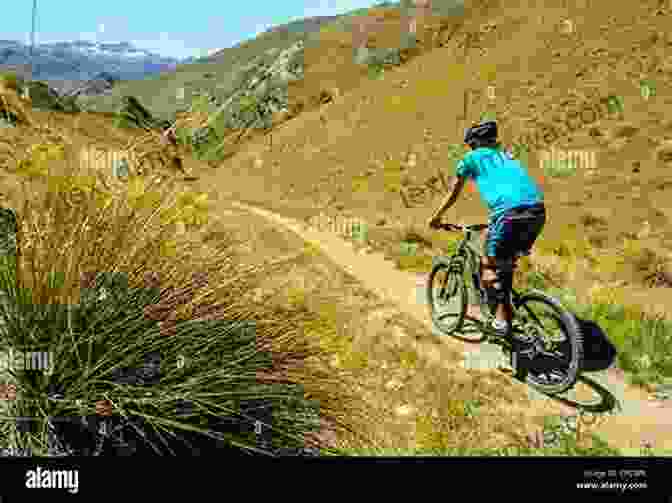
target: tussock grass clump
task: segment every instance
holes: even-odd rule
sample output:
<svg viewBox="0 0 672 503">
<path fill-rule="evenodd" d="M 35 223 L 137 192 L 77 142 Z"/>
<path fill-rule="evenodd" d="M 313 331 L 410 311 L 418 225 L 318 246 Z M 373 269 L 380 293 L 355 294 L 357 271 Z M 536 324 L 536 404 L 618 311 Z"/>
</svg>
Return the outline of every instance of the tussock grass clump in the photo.
<svg viewBox="0 0 672 503">
<path fill-rule="evenodd" d="M 578 315 L 596 321 L 605 332 L 618 350 L 618 366 L 631 374 L 631 381 L 636 384 L 656 384 L 672 378 L 672 359 L 669 354 L 672 349 L 672 322 L 660 316 L 646 313 L 641 306 L 628 305 L 621 289 L 611 286 L 593 289 L 590 293 L 590 302 L 574 306 Z"/>
<path fill-rule="evenodd" d="M 627 290 L 613 283 L 604 283 L 579 296 L 572 288 L 568 277 L 578 260 L 587 256 L 599 273 L 621 277 L 629 268 L 640 276 L 654 278 L 665 273 L 665 263 L 660 256 L 634 239 L 626 239 L 618 249 L 597 254 L 585 241 L 569 239 L 559 244 L 541 241 L 538 247 L 545 252 L 543 257 L 535 256 L 532 261 L 522 258 L 514 281 L 516 285 L 542 289 L 557 297 L 573 312 L 581 318 L 594 321 L 603 330 L 618 351 L 618 366 L 629 374 L 631 382 L 638 384 L 653 384 L 661 383 L 672 377 L 672 362 L 669 357 L 672 347 L 672 323 L 658 314 L 647 313 L 643 306 L 633 304 L 628 298 Z"/>
<path fill-rule="evenodd" d="M 621 288 L 609 284 L 591 289 L 583 300 L 572 289 L 568 287 L 548 289 L 549 293 L 557 297 L 574 313 L 581 318 L 591 320 L 601 328 L 618 351 L 618 366 L 628 373 L 630 381 L 634 384 L 645 385 L 653 385 L 665 382 L 672 377 L 672 322 L 660 316 L 646 313 L 642 306 L 627 303 L 627 296 Z"/>
<path fill-rule="evenodd" d="M 92 454 L 191 454 L 217 448 L 218 452 L 257 453 L 299 452 L 303 447 L 328 448 L 322 431 L 345 432 L 356 438 L 366 415 L 347 377 L 324 369 L 325 351 L 305 327 L 319 322 L 320 315 L 299 305 L 287 307 L 267 298 L 255 302 L 248 294 L 273 272 L 290 266 L 301 254 L 253 266 L 243 266 L 235 240 L 220 232 L 216 248 L 204 244 L 204 236 L 217 230 L 217 221 L 209 218 L 205 196 L 180 192 L 175 185 L 161 185 L 132 177 L 128 185 L 115 185 L 99 173 L 82 173 L 66 145 L 30 156 L 34 171 L 24 173 L 21 193 L 14 202 L 18 219 L 19 257 L 5 262 L 0 286 L 6 291 L 7 304 L 2 306 L 1 348 L 48 348 L 53 359 L 51 374 L 13 369 L 9 374 L 18 391 L 18 399 L 7 403 L 7 416 L 34 418 L 29 421 L 3 421 L 0 431 L 0 447 L 27 449 L 35 455 Z M 81 417 L 95 418 L 106 427 L 87 440 L 74 424 Z M 55 163 L 68 172 L 49 169 Z"/>
</svg>

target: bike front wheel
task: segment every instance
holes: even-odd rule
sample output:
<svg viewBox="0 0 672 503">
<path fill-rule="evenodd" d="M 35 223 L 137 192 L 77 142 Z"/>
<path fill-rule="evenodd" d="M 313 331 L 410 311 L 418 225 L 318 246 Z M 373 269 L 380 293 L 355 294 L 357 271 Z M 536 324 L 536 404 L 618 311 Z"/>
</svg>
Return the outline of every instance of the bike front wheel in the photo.
<svg viewBox="0 0 672 503">
<path fill-rule="evenodd" d="M 429 275 L 426 287 L 426 301 L 429 307 L 430 315 L 433 325 L 442 334 L 452 336 L 462 340 L 473 342 L 481 339 L 482 335 L 478 334 L 477 338 L 459 335 L 463 326 L 467 310 L 468 295 L 465 278 L 465 263 L 462 257 L 442 258 L 436 260 Z"/>
<path fill-rule="evenodd" d="M 573 387 L 580 374 L 583 358 L 583 335 L 576 319 L 573 314 L 563 307 L 559 301 L 541 292 L 530 292 L 523 295 L 518 303 L 515 318 L 515 327 L 522 332 L 523 342 L 515 342 L 512 351 L 513 369 L 516 376 L 534 388 L 546 394 L 557 394 L 562 393 Z"/>
</svg>

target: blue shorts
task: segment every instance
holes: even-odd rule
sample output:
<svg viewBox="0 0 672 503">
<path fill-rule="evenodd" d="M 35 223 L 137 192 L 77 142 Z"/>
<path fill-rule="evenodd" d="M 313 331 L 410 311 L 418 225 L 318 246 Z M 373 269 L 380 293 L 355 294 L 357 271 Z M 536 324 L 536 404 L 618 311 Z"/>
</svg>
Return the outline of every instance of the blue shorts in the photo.
<svg viewBox="0 0 672 503">
<path fill-rule="evenodd" d="M 520 254 L 529 254 L 534 243 L 540 234 L 546 222 L 546 215 L 544 203 L 534 205 L 517 207 L 507 211 L 495 218 L 490 219 L 486 240 L 484 244 L 484 253 L 489 257 L 494 257 L 499 260 L 508 261 Z"/>
</svg>

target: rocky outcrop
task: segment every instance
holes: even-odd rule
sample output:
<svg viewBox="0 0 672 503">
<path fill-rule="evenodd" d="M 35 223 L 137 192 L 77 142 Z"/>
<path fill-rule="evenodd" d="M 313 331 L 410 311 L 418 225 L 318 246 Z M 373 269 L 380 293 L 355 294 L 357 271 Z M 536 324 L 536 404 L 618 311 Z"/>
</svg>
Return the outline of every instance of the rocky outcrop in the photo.
<svg viewBox="0 0 672 503">
<path fill-rule="evenodd" d="M 65 96 L 72 98 L 76 98 L 82 96 L 95 96 L 103 94 L 109 94 L 118 80 L 118 78 L 108 73 L 102 72 L 90 80 L 82 82 L 72 82 L 68 91 L 61 93 Z"/>
<path fill-rule="evenodd" d="M 72 113 L 80 111 L 80 108 L 73 97 L 60 96 L 59 93 L 45 83 L 36 81 L 28 83 L 30 97 L 33 108 L 37 109 Z"/>
<path fill-rule="evenodd" d="M 223 113 L 225 123 L 229 128 L 234 129 L 246 127 L 252 120 L 259 119 L 257 126 L 270 127 L 273 114 L 284 112 L 288 110 L 289 102 L 287 88 L 288 83 L 303 78 L 303 42 L 299 41 L 287 49 L 281 51 L 271 50 L 261 57 L 254 60 L 242 69 L 242 73 L 244 82 L 237 93 L 242 99 L 233 100 Z"/>
<path fill-rule="evenodd" d="M 217 98 L 206 92 L 200 93 L 212 107 L 211 117 L 215 116 L 218 123 L 230 131 L 239 131 L 254 128 L 266 129 L 272 127 L 280 117 L 287 117 L 289 112 L 288 84 L 303 77 L 303 58 L 304 42 L 300 41 L 284 50 L 273 48 L 236 70 L 237 87 L 225 100 Z M 196 146 L 210 142 L 215 137 L 210 124 L 193 132 L 192 140 Z"/>
<path fill-rule="evenodd" d="M 152 129 L 163 128 L 167 126 L 166 121 L 161 121 L 153 117 L 149 111 L 133 96 L 125 96 L 122 100 L 122 104 L 118 112 L 118 125 L 128 127 L 135 127 L 145 129 Z"/>
</svg>

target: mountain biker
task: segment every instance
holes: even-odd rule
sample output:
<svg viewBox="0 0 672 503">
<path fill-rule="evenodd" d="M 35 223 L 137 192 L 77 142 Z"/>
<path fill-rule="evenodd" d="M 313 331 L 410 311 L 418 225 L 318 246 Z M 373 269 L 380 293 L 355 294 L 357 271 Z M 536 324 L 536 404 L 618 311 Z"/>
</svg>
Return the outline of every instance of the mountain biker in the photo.
<svg viewBox="0 0 672 503">
<path fill-rule="evenodd" d="M 496 309 L 492 327 L 498 335 L 507 337 L 511 335 L 512 308 L 510 299 L 513 277 L 513 264 L 517 254 L 528 255 L 545 224 L 546 216 L 543 192 L 527 172 L 526 168 L 509 154 L 501 149 L 496 121 L 486 121 L 468 128 L 465 133 L 464 143 L 471 149 L 457 165 L 455 180 L 451 191 L 440 207 L 428 221 L 430 228 L 439 228 L 442 216 L 457 200 L 468 178 L 472 178 L 489 210 L 489 222 L 484 242 L 484 252 L 481 261 L 481 280 L 489 301 Z"/>
</svg>

